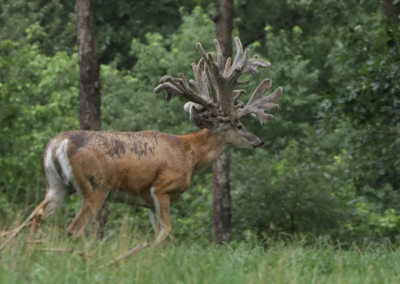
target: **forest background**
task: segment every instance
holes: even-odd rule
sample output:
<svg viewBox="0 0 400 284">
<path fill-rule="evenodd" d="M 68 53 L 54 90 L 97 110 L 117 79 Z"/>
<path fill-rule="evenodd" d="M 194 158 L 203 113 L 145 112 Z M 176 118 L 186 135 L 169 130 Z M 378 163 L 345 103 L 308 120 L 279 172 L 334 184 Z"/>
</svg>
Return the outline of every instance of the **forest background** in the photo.
<svg viewBox="0 0 400 284">
<path fill-rule="evenodd" d="M 244 46 L 273 65 L 263 71 L 248 85 L 246 101 L 255 87 L 263 78 L 272 78 L 274 87 L 282 86 L 284 91 L 273 120 L 263 127 L 255 120 L 244 124 L 266 143 L 261 151 L 233 148 L 231 169 L 232 189 L 232 240 L 255 239 L 262 241 L 268 238 L 295 235 L 327 236 L 342 243 L 364 243 L 389 238 L 393 244 L 400 240 L 399 120 L 400 110 L 400 58 L 399 1 L 385 1 L 394 5 L 392 10 L 385 10 L 384 4 L 374 0 L 322 0 L 318 1 L 296 0 L 277 1 L 236 0 L 235 5 L 234 36 L 239 36 Z M 43 197 L 45 189 L 43 154 L 47 142 L 58 133 L 79 128 L 78 113 L 78 66 L 74 1 L 54 0 L 0 0 L 0 218 L 8 223 L 18 214 L 26 216 Z M 180 71 L 188 77 L 192 74 L 190 63 L 201 58 L 194 44 L 201 42 L 206 51 L 213 51 L 214 24 L 211 19 L 215 11 L 214 1 L 175 0 L 115 1 L 112 6 L 108 1 L 98 0 L 96 9 L 101 69 L 102 129 L 112 131 L 130 131 L 153 130 L 179 135 L 197 131 L 183 111 L 183 100 L 176 98 L 169 102 L 153 91 L 161 77 L 168 74 L 176 77 Z M 178 240 L 188 238 L 210 240 L 212 212 L 211 174 L 210 170 L 193 178 L 191 187 L 182 197 L 181 202 L 172 207 L 173 234 Z M 109 204 L 109 228 L 118 228 L 123 220 L 135 224 L 143 231 L 150 230 L 147 211 L 123 205 Z M 79 196 L 72 196 L 63 209 L 70 222 L 81 204 Z"/>
</svg>

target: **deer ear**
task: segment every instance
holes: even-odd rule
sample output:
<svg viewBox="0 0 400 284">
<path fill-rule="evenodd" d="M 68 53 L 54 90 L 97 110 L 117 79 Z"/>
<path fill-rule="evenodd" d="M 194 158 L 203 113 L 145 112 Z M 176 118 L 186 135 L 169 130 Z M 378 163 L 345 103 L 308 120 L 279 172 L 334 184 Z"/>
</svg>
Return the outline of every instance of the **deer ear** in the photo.
<svg viewBox="0 0 400 284">
<path fill-rule="evenodd" d="M 205 128 L 209 129 L 209 130 L 213 129 L 216 124 L 212 121 L 210 120 L 204 120 L 202 123 L 202 124 L 204 127 Z"/>
<path fill-rule="evenodd" d="M 195 125 L 197 127 L 201 129 L 208 128 L 206 129 L 211 129 L 215 126 L 215 122 L 214 122 L 211 120 L 201 116 L 192 115 L 191 120 Z"/>
</svg>

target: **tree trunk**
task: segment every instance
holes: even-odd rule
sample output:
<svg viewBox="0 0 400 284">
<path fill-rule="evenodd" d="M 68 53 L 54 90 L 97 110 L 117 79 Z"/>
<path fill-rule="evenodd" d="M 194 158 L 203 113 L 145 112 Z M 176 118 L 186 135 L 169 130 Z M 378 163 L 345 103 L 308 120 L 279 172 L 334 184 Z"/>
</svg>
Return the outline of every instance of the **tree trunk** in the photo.
<svg viewBox="0 0 400 284">
<path fill-rule="evenodd" d="M 389 30 L 390 29 L 397 29 L 399 25 L 400 21 L 400 3 L 394 4 L 393 5 L 393 0 L 381 0 L 381 10 L 382 18 L 386 20 L 388 25 Z M 389 39 L 393 37 L 393 33 L 396 37 L 396 33 L 390 32 L 388 32 Z M 388 40 L 388 42 L 387 42 L 389 46 L 393 44 L 392 40 Z M 398 145 L 400 151 L 400 142 Z M 398 34 L 397 36 L 397 41 L 398 39 Z M 400 124 L 397 125 L 400 126 Z"/>
<path fill-rule="evenodd" d="M 216 160 L 213 165 L 213 215 L 212 242 L 215 244 L 220 244 L 226 242 L 230 242 L 231 238 L 231 206 L 230 183 L 230 164 L 231 154 L 230 149 L 226 149 Z M 233 0 L 218 0 L 216 7 L 218 9 L 213 17 L 216 27 L 216 37 L 220 44 L 221 50 L 225 61 L 228 57 L 232 57 L 232 41 L 233 19 L 234 9 Z"/>
<path fill-rule="evenodd" d="M 382 17 L 383 19 L 387 19 L 389 23 L 393 25 L 397 25 L 400 21 L 399 17 L 400 15 L 400 3 L 394 4 L 393 5 L 393 0 L 381 0 L 382 13 Z"/>
<path fill-rule="evenodd" d="M 96 23 L 95 0 L 77 0 L 75 7 L 77 30 L 77 39 L 79 51 L 79 116 L 80 128 L 83 130 L 90 130 L 97 131 L 101 130 L 101 101 L 99 75 L 98 48 Z M 98 225 L 97 233 L 99 238 L 102 238 L 104 234 L 103 229 L 108 219 L 107 206 L 105 202 L 96 216 L 96 222 Z"/>
<path fill-rule="evenodd" d="M 75 10 L 77 27 L 77 38 L 79 50 L 79 99 L 80 105 L 79 114 L 80 128 L 83 130 L 101 130 L 101 112 L 100 108 L 101 102 L 99 76 L 99 67 L 98 58 L 96 20 L 94 0 L 76 0 Z"/>
</svg>

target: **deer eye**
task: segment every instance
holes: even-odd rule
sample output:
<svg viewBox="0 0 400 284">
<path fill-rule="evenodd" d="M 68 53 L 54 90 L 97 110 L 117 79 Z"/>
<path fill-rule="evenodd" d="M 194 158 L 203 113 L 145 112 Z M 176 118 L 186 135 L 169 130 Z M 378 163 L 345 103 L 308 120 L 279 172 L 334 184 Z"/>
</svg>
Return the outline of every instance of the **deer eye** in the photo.
<svg viewBox="0 0 400 284">
<path fill-rule="evenodd" d="M 239 130 L 243 129 L 243 126 L 242 125 L 238 125 L 238 129 L 241 129 Z"/>
</svg>

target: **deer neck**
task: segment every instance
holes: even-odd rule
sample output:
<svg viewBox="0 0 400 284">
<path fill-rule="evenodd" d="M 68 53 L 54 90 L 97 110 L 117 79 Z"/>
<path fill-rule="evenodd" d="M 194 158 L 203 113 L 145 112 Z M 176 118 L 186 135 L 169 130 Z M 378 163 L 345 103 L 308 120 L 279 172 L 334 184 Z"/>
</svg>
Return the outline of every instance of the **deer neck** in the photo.
<svg viewBox="0 0 400 284">
<path fill-rule="evenodd" d="M 216 130 L 210 130 L 204 129 L 197 133 L 193 133 L 185 136 L 190 145 L 191 150 L 193 157 L 193 175 L 200 173 L 202 171 L 211 165 L 221 152 L 227 144 L 227 139 Z"/>
</svg>

